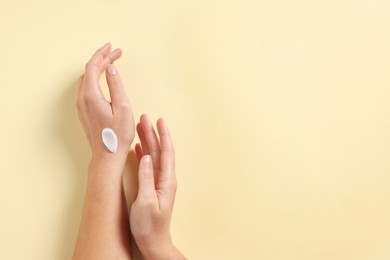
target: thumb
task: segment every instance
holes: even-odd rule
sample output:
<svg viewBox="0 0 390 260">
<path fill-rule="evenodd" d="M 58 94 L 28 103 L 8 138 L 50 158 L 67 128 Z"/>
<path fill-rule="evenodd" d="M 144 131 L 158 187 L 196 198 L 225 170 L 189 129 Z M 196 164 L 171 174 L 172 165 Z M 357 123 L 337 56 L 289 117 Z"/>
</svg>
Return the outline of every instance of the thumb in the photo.
<svg viewBox="0 0 390 260">
<path fill-rule="evenodd" d="M 121 79 L 119 75 L 118 71 L 115 66 L 111 64 L 107 67 L 106 72 L 106 79 L 111 99 L 111 103 L 113 107 L 114 110 L 120 108 L 121 104 L 128 101 L 126 93 Z"/>
<path fill-rule="evenodd" d="M 139 184 L 138 197 L 141 198 L 152 199 L 156 198 L 156 194 L 154 180 L 154 176 L 153 169 L 152 160 L 150 155 L 144 155 L 141 159 L 139 166 L 139 175 L 138 180 Z"/>
</svg>

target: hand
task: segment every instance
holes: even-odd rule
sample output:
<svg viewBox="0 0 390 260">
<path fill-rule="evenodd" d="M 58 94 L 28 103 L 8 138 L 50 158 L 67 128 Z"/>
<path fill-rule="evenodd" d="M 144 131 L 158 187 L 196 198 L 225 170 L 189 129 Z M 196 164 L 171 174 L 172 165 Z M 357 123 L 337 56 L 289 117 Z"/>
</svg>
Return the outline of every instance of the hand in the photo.
<svg viewBox="0 0 390 260">
<path fill-rule="evenodd" d="M 85 67 L 85 73 L 80 79 L 78 89 L 77 106 L 79 118 L 86 134 L 92 151 L 92 159 L 97 158 L 101 158 L 110 154 L 108 150 L 104 145 L 102 141 L 102 130 L 107 127 L 113 129 L 117 136 L 118 140 L 118 145 L 117 154 L 122 155 L 122 157 L 126 157 L 130 146 L 135 135 L 133 115 L 130 103 L 117 70 L 112 63 L 121 57 L 122 52 L 119 48 L 111 52 L 111 44 L 107 43 L 95 53 Z M 111 103 L 106 100 L 100 88 L 99 81 L 100 77 L 103 72 L 105 72 L 111 100 Z"/>
<path fill-rule="evenodd" d="M 89 164 L 83 211 L 73 259 L 131 259 L 130 232 L 127 210 L 123 188 L 123 171 L 130 146 L 135 134 L 133 114 L 118 72 L 112 64 L 115 60 L 119 59 L 122 53 L 119 48 L 111 52 L 111 44 L 106 44 L 95 53 L 87 64 L 85 73 L 81 78 L 78 88 L 77 106 L 79 117 L 89 142 L 92 152 L 92 160 Z M 104 145 L 102 139 L 102 130 L 107 127 L 112 128 L 118 137 L 118 148 L 115 154 L 111 153 Z M 111 99 L 111 103 L 106 100 L 101 91 L 99 83 L 100 75 L 105 72 Z"/>
<path fill-rule="evenodd" d="M 176 190 L 177 186 L 175 172 L 175 156 L 173 144 L 167 127 L 163 119 L 159 119 L 157 123 L 157 128 L 160 139 L 159 140 L 151 122 L 146 115 L 142 115 L 140 121 L 137 126 L 137 130 L 141 143 L 136 145 L 136 153 L 139 160 L 139 188 L 137 198 L 131 207 L 130 216 L 130 222 L 131 230 L 137 245 L 145 259 L 185 259 L 174 246 L 171 239 L 170 230 L 170 223 L 175 197 Z"/>
</svg>

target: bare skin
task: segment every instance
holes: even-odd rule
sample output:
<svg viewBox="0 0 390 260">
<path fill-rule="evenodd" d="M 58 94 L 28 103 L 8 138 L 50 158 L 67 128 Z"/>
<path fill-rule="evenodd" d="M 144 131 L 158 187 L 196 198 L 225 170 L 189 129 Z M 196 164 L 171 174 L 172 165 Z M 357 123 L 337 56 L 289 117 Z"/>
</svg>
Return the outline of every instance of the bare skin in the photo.
<svg viewBox="0 0 390 260">
<path fill-rule="evenodd" d="M 84 202 L 83 213 L 73 259 L 131 259 L 130 234 L 127 211 L 123 189 L 123 172 L 129 148 L 135 135 L 134 122 L 132 110 L 118 73 L 115 67 L 111 64 L 121 56 L 121 49 L 111 51 L 111 44 L 106 44 L 96 52 L 86 66 L 85 73 L 79 82 L 77 104 L 78 114 L 91 148 L 92 156 L 88 169 L 88 178 Z M 101 131 L 106 127 L 112 128 L 118 136 L 118 149 L 116 154 L 109 152 L 102 142 Z M 111 104 L 104 98 L 99 85 L 100 75 L 105 72 L 111 98 Z"/>
<path fill-rule="evenodd" d="M 137 126 L 137 130 L 141 143 L 136 145 L 136 153 L 139 160 L 139 188 L 137 198 L 131 207 L 130 216 L 130 222 L 132 233 L 139 249 L 145 259 L 186 259 L 173 244 L 170 233 L 170 224 L 177 186 L 175 171 L 175 152 L 171 137 L 167 125 L 161 117 L 157 122 L 158 137 L 147 115 L 143 115 L 140 119 L 140 123 Z"/>
<path fill-rule="evenodd" d="M 132 109 L 118 72 L 112 63 L 121 57 L 122 52 L 119 48 L 111 52 L 111 44 L 108 43 L 95 52 L 85 68 L 85 73 L 80 79 L 78 90 L 77 106 L 79 118 L 91 148 L 92 156 L 88 169 L 88 178 L 84 201 L 84 206 L 77 240 L 74 252 L 73 259 L 131 259 L 130 231 L 132 233 L 144 259 L 186 259 L 172 243 L 169 226 L 175 197 L 176 187 L 174 152 L 172 141 L 167 126 L 162 118 L 157 123 L 159 139 L 147 115 L 143 115 L 137 127 L 137 132 L 141 141 L 136 147 L 136 152 L 140 162 L 139 169 L 139 192 L 136 200 L 132 206 L 129 218 L 123 187 L 123 173 L 128 153 L 135 135 L 135 127 Z M 116 153 L 112 153 L 102 144 L 101 131 L 107 127 L 112 128 L 118 137 L 118 148 Z M 111 99 L 111 103 L 105 99 L 100 89 L 99 78 L 105 73 Z"/>
</svg>

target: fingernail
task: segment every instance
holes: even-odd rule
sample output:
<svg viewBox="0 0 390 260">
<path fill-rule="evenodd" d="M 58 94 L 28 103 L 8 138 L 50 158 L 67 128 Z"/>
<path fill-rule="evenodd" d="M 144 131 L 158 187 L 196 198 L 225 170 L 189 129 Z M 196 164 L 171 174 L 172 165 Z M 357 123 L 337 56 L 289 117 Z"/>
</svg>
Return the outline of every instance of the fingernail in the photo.
<svg viewBox="0 0 390 260">
<path fill-rule="evenodd" d="M 113 65 L 109 65 L 107 69 L 109 74 L 112 75 L 116 75 L 117 74 L 117 70 L 116 69 Z"/>
<path fill-rule="evenodd" d="M 150 168 L 151 166 L 151 156 L 149 155 L 145 155 L 143 161 L 144 166 Z"/>
</svg>

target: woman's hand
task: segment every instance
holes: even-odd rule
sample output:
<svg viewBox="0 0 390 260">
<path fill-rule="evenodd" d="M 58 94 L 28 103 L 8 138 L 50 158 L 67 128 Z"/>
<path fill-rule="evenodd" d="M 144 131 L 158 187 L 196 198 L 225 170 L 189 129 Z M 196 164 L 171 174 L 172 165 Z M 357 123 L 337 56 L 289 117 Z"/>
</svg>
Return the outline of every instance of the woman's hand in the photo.
<svg viewBox="0 0 390 260">
<path fill-rule="evenodd" d="M 136 153 L 139 160 L 139 188 L 137 198 L 132 205 L 130 213 L 130 222 L 131 230 L 138 247 L 145 259 L 185 259 L 183 255 L 176 249 L 172 242 L 170 232 L 170 224 L 177 186 L 175 172 L 175 156 L 173 144 L 167 127 L 163 119 L 159 119 L 157 123 L 158 137 L 154 129 L 152 124 L 146 115 L 142 115 L 137 128 L 138 135 L 141 143 L 136 145 Z"/>
<path fill-rule="evenodd" d="M 77 106 L 79 117 L 89 142 L 92 153 L 92 160 L 89 165 L 83 212 L 73 259 L 131 259 L 130 233 L 126 203 L 123 187 L 123 172 L 129 148 L 134 137 L 134 123 L 132 110 L 117 70 L 112 63 L 122 55 L 120 48 L 111 52 L 111 44 L 106 44 L 97 51 L 86 65 L 85 73 L 81 78 L 78 88 Z M 111 153 L 104 145 L 102 139 L 102 132 L 103 128 L 110 128 L 114 130 L 118 139 L 118 148 L 115 154 Z M 106 100 L 101 91 L 99 83 L 100 75 L 105 72 L 111 99 L 111 103 Z"/>
<path fill-rule="evenodd" d="M 130 102 L 127 96 L 118 72 L 112 63 L 121 57 L 122 52 L 119 48 L 111 52 L 111 44 L 107 43 L 95 53 L 85 67 L 85 74 L 81 77 L 78 88 L 77 106 L 79 118 L 86 134 L 92 151 L 92 160 L 101 160 L 107 157 L 118 156 L 126 159 L 129 148 L 134 138 L 135 133 L 134 120 Z M 102 131 L 105 127 L 113 129 L 117 136 L 118 140 L 118 147 L 116 155 L 112 155 L 102 142 Z M 105 73 L 111 99 L 111 103 L 107 101 L 102 93 L 99 82 L 102 72 L 106 72 Z"/>
</svg>

